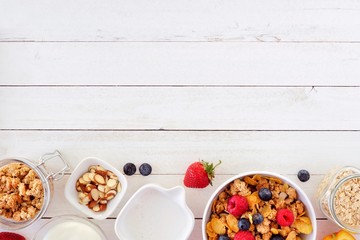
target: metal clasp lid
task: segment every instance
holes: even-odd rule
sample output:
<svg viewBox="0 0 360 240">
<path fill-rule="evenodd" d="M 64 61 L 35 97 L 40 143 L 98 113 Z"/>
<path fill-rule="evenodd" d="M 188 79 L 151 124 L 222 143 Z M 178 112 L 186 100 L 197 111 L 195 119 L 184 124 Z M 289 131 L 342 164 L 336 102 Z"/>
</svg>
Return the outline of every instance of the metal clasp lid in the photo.
<svg viewBox="0 0 360 240">
<path fill-rule="evenodd" d="M 57 159 L 61 160 L 63 164 L 62 168 L 58 171 L 54 173 L 50 171 L 51 172 L 48 172 L 45 170 L 47 174 L 46 178 L 48 179 L 52 179 L 56 181 L 61 179 L 64 175 L 65 172 L 70 170 L 70 166 L 69 165 L 62 157 L 61 153 L 57 150 L 56 150 L 52 153 L 47 153 L 42 156 L 38 165 L 36 166 L 39 167 L 41 166 L 44 170 L 45 168 L 45 163 L 50 160 L 55 159 L 53 160 Z"/>
</svg>

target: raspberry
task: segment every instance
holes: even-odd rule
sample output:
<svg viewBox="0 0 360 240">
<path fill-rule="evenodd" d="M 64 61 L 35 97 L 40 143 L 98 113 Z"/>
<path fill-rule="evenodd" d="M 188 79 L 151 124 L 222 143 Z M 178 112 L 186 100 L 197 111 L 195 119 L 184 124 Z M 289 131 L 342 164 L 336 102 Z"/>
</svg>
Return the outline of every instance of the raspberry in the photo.
<svg viewBox="0 0 360 240">
<path fill-rule="evenodd" d="M 227 211 L 231 214 L 238 218 L 239 217 L 247 211 L 249 207 L 247 199 L 243 196 L 239 195 L 235 195 L 228 199 Z"/>
<path fill-rule="evenodd" d="M 281 226 L 290 226 L 294 221 L 294 216 L 292 212 L 288 209 L 279 209 L 276 216 L 277 223 Z"/>
<path fill-rule="evenodd" d="M 26 240 L 24 239 L 26 238 L 21 235 L 11 232 L 0 232 L 0 239 L 3 240 Z"/>
<path fill-rule="evenodd" d="M 241 231 L 237 232 L 234 238 L 234 240 L 255 240 L 255 238 L 251 232 L 249 231 Z"/>
</svg>

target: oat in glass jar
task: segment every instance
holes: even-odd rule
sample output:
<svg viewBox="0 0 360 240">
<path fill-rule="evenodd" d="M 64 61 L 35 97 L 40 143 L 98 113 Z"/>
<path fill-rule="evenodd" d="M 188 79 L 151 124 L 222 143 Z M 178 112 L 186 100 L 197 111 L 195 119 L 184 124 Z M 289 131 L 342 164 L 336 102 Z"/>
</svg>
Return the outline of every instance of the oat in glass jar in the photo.
<svg viewBox="0 0 360 240">
<path fill-rule="evenodd" d="M 360 233 L 360 169 L 353 167 L 344 167 L 326 175 L 320 185 L 318 193 L 320 208 L 325 215 L 341 227 L 353 233 Z"/>
</svg>

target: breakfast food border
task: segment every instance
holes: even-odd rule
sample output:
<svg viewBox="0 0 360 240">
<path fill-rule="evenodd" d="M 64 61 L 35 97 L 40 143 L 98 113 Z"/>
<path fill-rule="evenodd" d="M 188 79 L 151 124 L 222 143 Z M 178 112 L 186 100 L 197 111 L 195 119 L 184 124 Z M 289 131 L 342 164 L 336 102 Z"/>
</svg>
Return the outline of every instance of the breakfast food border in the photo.
<svg viewBox="0 0 360 240">
<path fill-rule="evenodd" d="M 312 223 L 317 221 L 314 216 L 312 220 L 306 216 L 306 211 L 312 210 L 312 205 L 306 206 L 296 198 L 301 189 L 295 190 L 291 184 L 285 183 L 277 177 L 268 176 L 264 173 L 245 176 L 244 181 L 238 178 L 231 182 L 229 192 L 230 196 L 243 196 L 247 207 L 241 214 L 234 214 L 230 208 L 230 199 L 221 197 L 221 192 L 218 200 L 213 200 L 211 218 L 206 224 L 206 236 L 210 239 L 252 239 L 248 237 L 253 235 L 255 239 L 298 239 L 298 234 L 312 234 Z M 125 163 L 121 173 L 107 163 L 97 158 L 87 158 L 81 161 L 70 176 L 65 187 L 65 196 L 69 201 L 69 184 L 77 192 L 76 201 L 72 203 L 75 208 L 80 204 L 87 206 L 87 211 L 96 212 L 107 211 L 107 205 L 119 192 L 127 190 L 127 182 L 124 177 L 120 182 L 118 176 L 124 174 L 130 177 L 137 171 L 134 163 Z M 200 160 L 189 165 L 183 178 L 183 185 L 189 188 L 197 189 L 206 188 L 212 181 L 215 176 L 215 168 L 222 163 L 213 164 Z M 32 197 L 30 182 L 26 180 L 31 176 L 36 180 L 33 169 L 25 171 L 18 163 L 11 163 L 4 166 L 1 172 L 3 187 L 8 188 L 22 186 L 19 197 Z M 310 174 L 307 170 L 303 169 L 296 174 L 299 182 L 306 182 L 310 180 Z M 140 173 L 143 177 L 151 174 L 152 166 L 144 162 L 139 169 Z M 360 172 L 357 168 L 341 172 L 334 177 L 340 180 L 348 175 Z M 115 211 L 115 206 L 107 215 L 98 217 L 83 211 L 88 217 L 102 220 L 110 216 Z M 76 180 L 70 181 L 80 166 L 84 167 L 81 172 L 77 174 Z M 244 228 L 243 219 L 247 219 L 248 226 Z M 290 213 L 283 214 L 279 217 L 282 210 L 286 210 Z M 97 165 L 91 165 L 88 160 L 97 162 Z M 255 192 L 250 190 L 249 186 L 255 186 Z M 190 236 L 193 226 L 192 226 L 186 238 Z M 106 164 L 107 169 L 100 165 L 101 163 Z M 285 221 L 292 221 L 288 224 L 280 223 Z M 251 235 L 239 235 L 243 232 Z M 248 208 L 252 211 L 245 214 Z M 13 170 L 9 171 L 9 165 Z M 117 171 L 115 175 L 112 170 Z M 267 194 L 262 192 L 268 190 Z M 60 152 L 55 152 L 60 156 Z M 344 177 L 344 172 L 348 173 Z M 16 181 L 10 177 L 15 177 Z M 265 196 L 270 194 L 269 198 Z M 276 198 L 271 196 L 275 194 Z M 278 209 L 280 205 L 282 209 Z"/>
<path fill-rule="evenodd" d="M 360 143 L 359 87 L 360 31 L 356 31 L 359 21 L 359 2 L 342 0 L 299 1 L 285 2 L 263 0 L 259 1 L 157 1 L 152 4 L 142 0 L 108 1 L 89 0 L 86 4 L 68 0 L 39 5 L 37 0 L 13 0 L 0 2 L 0 159 L 20 155 L 36 161 L 41 154 L 58 148 L 70 162 L 72 171 L 83 158 L 94 156 L 106 160 L 120 171 L 126 162 L 133 162 L 137 168 L 144 162 L 152 163 L 152 173 L 144 178 L 137 169 L 134 175 L 127 177 L 129 188 L 118 208 L 105 220 L 89 219 L 103 228 L 110 240 L 117 239 L 114 229 L 117 213 L 138 189 L 147 183 L 155 183 L 168 188 L 182 184 L 186 167 L 200 158 L 216 163 L 222 159 L 212 186 L 201 189 L 186 188 L 186 200 L 195 216 L 195 227 L 190 240 L 202 239 L 202 217 L 206 203 L 215 189 L 234 175 L 253 170 L 265 170 L 279 173 L 297 183 L 311 199 L 317 216 L 318 237 L 327 236 L 325 240 L 346 237 L 339 227 L 323 214 L 314 198 L 323 176 L 336 165 L 359 167 Z M 71 174 L 67 173 L 62 180 L 54 182 L 54 198 L 43 218 L 33 225 L 18 232 L 26 236 L 33 236 L 35 232 L 58 215 L 74 214 L 74 207 L 67 201 L 63 190 Z M 295 173 L 304 168 L 310 171 L 310 181 L 300 183 Z M 135 171 L 130 165 L 128 172 Z"/>
</svg>

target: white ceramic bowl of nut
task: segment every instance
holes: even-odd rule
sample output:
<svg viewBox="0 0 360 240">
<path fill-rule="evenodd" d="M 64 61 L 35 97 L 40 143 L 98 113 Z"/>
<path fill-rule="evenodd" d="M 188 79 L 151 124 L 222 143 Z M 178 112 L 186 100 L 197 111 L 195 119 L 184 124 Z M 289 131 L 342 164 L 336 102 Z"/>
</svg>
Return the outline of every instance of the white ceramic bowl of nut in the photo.
<svg viewBox="0 0 360 240">
<path fill-rule="evenodd" d="M 65 196 L 70 204 L 87 216 L 99 220 L 106 219 L 109 215 L 113 213 L 123 197 L 127 189 L 127 180 L 121 172 L 107 162 L 95 157 L 89 157 L 81 161 L 74 170 L 67 182 L 65 188 Z"/>
<path fill-rule="evenodd" d="M 204 210 L 202 226 L 203 240 L 216 239 L 230 239 L 237 240 L 245 237 L 240 235 L 251 235 L 257 239 L 295 239 L 299 237 L 304 240 L 316 240 L 317 226 L 315 212 L 311 202 L 302 189 L 295 183 L 282 175 L 271 172 L 261 171 L 255 171 L 239 174 L 227 180 L 216 189 L 210 198 Z"/>
</svg>

